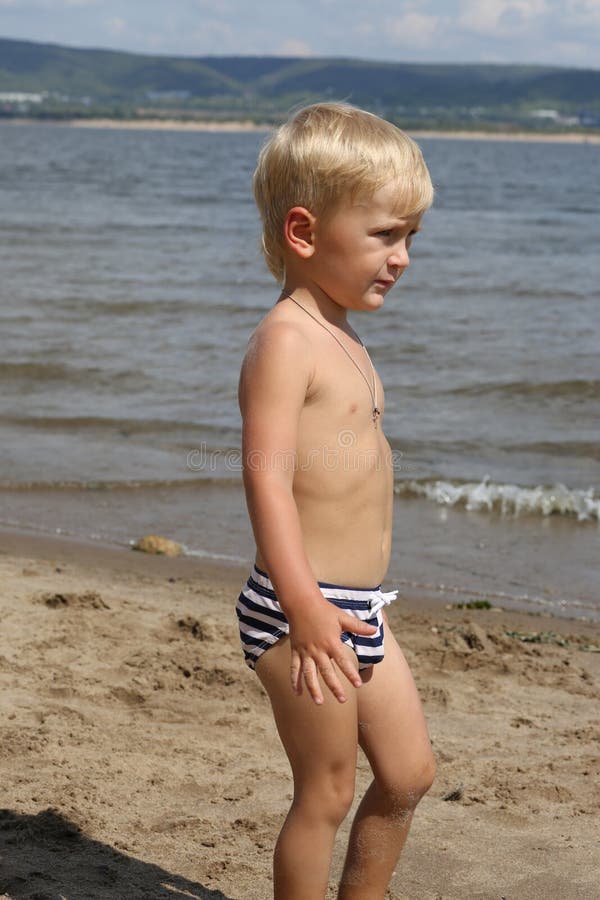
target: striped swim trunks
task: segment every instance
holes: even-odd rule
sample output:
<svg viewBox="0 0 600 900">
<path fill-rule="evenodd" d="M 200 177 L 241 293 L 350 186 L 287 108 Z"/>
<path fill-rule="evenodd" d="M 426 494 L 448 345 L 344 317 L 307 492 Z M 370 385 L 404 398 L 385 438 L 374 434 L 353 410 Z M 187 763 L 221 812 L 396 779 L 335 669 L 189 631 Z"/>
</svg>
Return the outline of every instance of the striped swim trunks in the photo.
<svg viewBox="0 0 600 900">
<path fill-rule="evenodd" d="M 289 633 L 289 626 L 267 574 L 255 567 L 239 597 L 236 606 L 241 641 L 246 663 L 253 670 L 259 657 L 282 637 Z M 340 636 L 341 641 L 353 649 L 359 662 L 359 669 L 363 669 L 381 661 L 384 657 L 384 626 L 381 609 L 395 599 L 398 591 L 382 592 L 380 588 L 350 588 L 322 582 L 317 583 L 325 599 L 357 618 L 377 627 L 377 632 L 370 636 L 363 636 L 344 631 Z"/>
</svg>

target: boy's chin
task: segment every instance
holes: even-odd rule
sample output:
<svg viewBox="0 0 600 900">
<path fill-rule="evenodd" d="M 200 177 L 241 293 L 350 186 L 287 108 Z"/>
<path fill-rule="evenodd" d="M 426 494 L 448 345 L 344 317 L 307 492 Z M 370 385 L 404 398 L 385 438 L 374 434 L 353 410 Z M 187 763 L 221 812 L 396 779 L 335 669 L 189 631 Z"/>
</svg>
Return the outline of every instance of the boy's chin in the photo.
<svg viewBox="0 0 600 900">
<path fill-rule="evenodd" d="M 375 291 L 371 291 L 364 299 L 362 308 L 365 310 L 375 310 L 381 308 L 384 304 L 386 297 L 386 293 Z"/>
</svg>

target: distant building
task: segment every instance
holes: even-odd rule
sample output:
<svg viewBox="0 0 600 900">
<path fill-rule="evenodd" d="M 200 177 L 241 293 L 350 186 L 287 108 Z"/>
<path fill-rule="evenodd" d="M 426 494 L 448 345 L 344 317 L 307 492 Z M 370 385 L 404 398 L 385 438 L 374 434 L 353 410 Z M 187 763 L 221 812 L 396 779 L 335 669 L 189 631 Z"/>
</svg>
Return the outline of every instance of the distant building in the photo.
<svg viewBox="0 0 600 900">
<path fill-rule="evenodd" d="M 533 118 L 548 119 L 554 121 L 558 121 L 560 117 L 558 110 L 552 109 L 544 109 L 540 109 L 532 110 L 531 115 Z"/>
<path fill-rule="evenodd" d="M 577 116 L 568 116 L 561 114 L 557 109 L 542 109 L 533 110 L 530 114 L 532 118 L 541 119 L 551 121 L 555 124 L 563 126 L 570 127 L 580 124 L 580 118 Z"/>
<path fill-rule="evenodd" d="M 152 91 L 146 91 L 146 98 L 151 101 L 159 102 L 164 101 L 168 102 L 171 101 L 183 101 L 188 100 L 191 96 L 191 92 L 188 90 L 172 90 Z"/>
<path fill-rule="evenodd" d="M 15 92 L 0 92 L 0 102 L 11 103 L 41 103 L 48 96 L 47 92 L 39 93 Z"/>
<path fill-rule="evenodd" d="M 579 124 L 583 127 L 591 127 L 595 128 L 600 127 L 600 115 L 590 112 L 586 110 L 582 110 L 579 114 L 578 118 Z"/>
</svg>

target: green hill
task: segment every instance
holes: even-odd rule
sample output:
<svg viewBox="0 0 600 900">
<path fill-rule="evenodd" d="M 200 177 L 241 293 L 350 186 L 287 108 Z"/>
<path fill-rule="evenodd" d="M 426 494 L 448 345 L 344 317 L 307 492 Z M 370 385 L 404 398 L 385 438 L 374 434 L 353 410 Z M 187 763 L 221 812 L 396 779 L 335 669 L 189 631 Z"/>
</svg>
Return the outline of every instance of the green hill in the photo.
<svg viewBox="0 0 600 900">
<path fill-rule="evenodd" d="M 345 99 L 390 116 L 428 124 L 492 123 L 526 123 L 536 109 L 553 110 L 549 124 L 575 124 L 586 117 L 592 126 L 600 115 L 600 70 L 514 65 L 382 63 L 348 59 L 257 57 L 171 57 L 77 48 L 0 38 L 0 112 L 7 116 L 20 114 L 54 116 L 111 114 L 115 115 L 172 114 L 228 118 L 240 116 L 272 121 L 280 117 L 293 104 L 328 98 Z M 10 98 L 10 93 L 43 94 L 42 98 Z"/>
</svg>

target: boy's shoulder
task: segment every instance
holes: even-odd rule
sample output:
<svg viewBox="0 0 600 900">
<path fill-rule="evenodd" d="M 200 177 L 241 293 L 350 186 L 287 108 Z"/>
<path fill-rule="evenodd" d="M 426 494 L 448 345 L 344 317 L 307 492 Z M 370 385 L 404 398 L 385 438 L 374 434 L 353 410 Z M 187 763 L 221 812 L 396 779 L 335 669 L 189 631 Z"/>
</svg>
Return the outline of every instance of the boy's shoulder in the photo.
<svg viewBox="0 0 600 900">
<path fill-rule="evenodd" d="M 273 353 L 282 352 L 299 353 L 306 354 L 312 350 L 312 343 L 310 331 L 305 322 L 298 318 L 294 310 L 289 310 L 277 303 L 263 318 L 256 327 L 250 336 L 248 344 L 250 350 Z"/>
<path fill-rule="evenodd" d="M 310 335 L 304 323 L 275 307 L 263 318 L 250 336 L 240 373 L 240 401 L 248 396 L 248 392 L 259 395 L 263 402 L 266 395 L 281 394 L 291 407 L 294 396 L 301 402 L 309 392 L 315 376 L 315 361 Z"/>
</svg>

